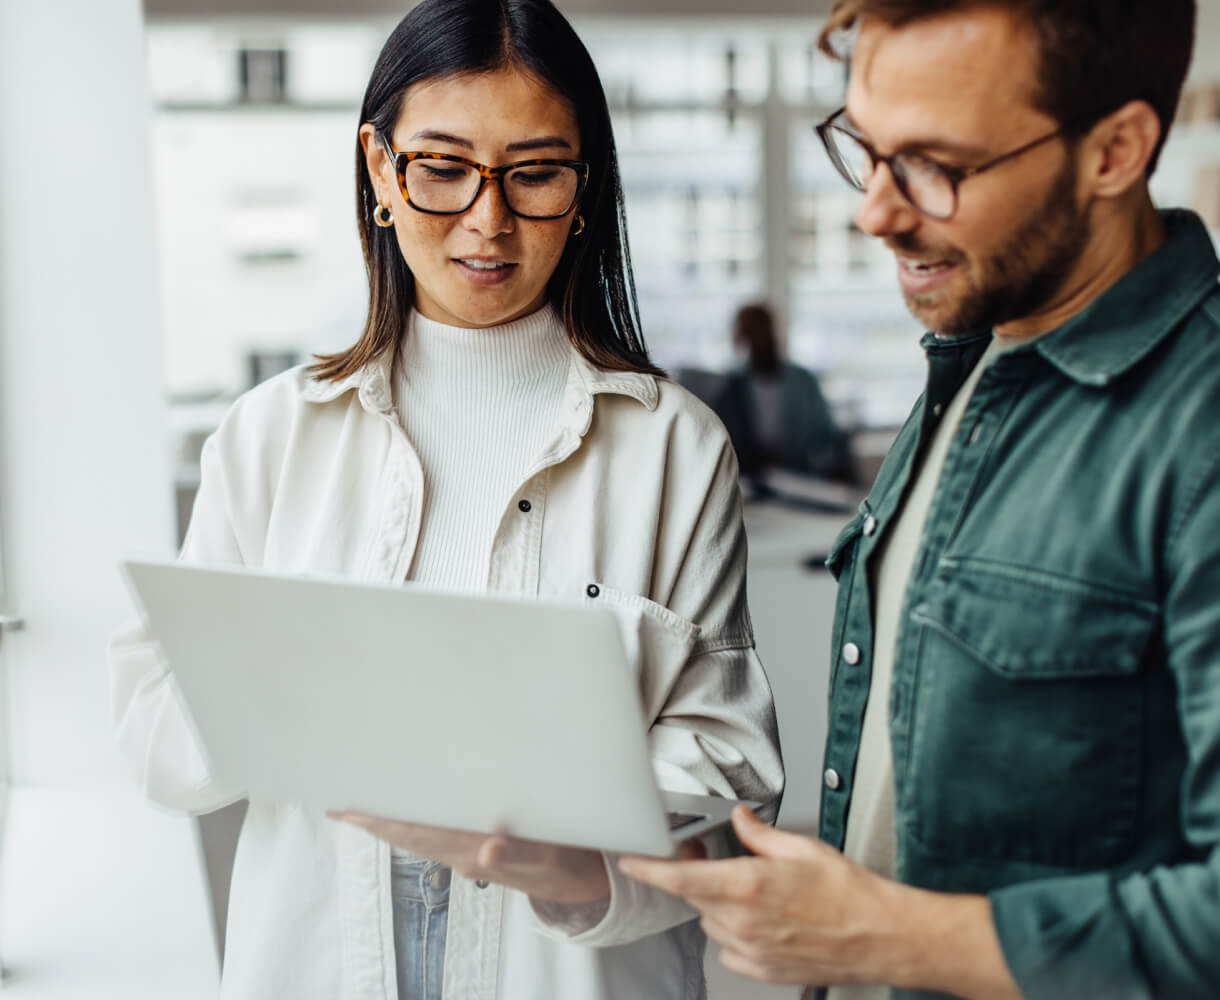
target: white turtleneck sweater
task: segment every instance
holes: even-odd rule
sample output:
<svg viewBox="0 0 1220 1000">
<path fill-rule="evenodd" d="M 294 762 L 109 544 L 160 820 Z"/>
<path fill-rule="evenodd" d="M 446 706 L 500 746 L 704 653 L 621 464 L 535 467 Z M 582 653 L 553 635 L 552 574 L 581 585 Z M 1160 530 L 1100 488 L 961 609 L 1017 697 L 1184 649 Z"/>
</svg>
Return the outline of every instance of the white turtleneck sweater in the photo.
<svg viewBox="0 0 1220 1000">
<path fill-rule="evenodd" d="M 493 539 L 506 505 L 553 430 L 565 386 L 570 359 L 569 341 L 559 320 L 549 305 L 537 312 L 505 325 L 482 329 L 451 327 L 413 313 L 395 367 L 394 399 L 399 418 L 420 459 L 425 487 L 419 545 L 407 579 L 452 590 L 485 591 Z"/>
</svg>

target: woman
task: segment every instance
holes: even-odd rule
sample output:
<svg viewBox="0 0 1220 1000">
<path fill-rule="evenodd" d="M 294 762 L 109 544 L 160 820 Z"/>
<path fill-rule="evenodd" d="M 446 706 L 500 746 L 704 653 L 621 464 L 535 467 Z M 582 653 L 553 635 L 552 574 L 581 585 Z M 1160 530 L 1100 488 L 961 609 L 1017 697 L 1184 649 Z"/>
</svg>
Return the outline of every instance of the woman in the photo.
<svg viewBox="0 0 1220 1000">
<path fill-rule="evenodd" d="M 610 604 L 629 614 L 639 630 L 640 687 L 658 779 L 667 788 L 775 801 L 782 784 L 773 706 L 753 645 L 745 597 L 745 548 L 734 456 L 719 422 L 650 364 L 638 331 L 613 141 L 604 96 L 588 54 L 549 0 L 425 0 L 404 19 L 384 46 L 365 95 L 357 151 L 357 209 L 371 289 L 364 333 L 352 349 L 273 379 L 240 398 L 203 451 L 201 485 L 182 555 L 187 560 Z M 626 879 L 603 854 L 422 828 L 375 817 L 315 815 L 299 806 L 253 801 L 243 828 L 234 869 L 222 994 L 228 997 L 609 1000 L 703 997 L 702 933 L 685 904 Z M 118 734 L 149 796 L 173 807 L 204 812 L 240 798 L 242 789 L 216 787 L 193 743 L 154 643 L 136 632 L 117 639 L 112 653 Z M 403 725 L 414 713 L 438 708 L 404 703 Z"/>
</svg>

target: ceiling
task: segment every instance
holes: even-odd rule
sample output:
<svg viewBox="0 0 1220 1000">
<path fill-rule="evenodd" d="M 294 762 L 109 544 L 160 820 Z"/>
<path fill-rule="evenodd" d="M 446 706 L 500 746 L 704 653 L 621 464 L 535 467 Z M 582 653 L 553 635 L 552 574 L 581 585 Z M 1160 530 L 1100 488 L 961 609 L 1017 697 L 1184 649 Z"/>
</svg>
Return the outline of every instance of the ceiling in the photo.
<svg viewBox="0 0 1220 1000">
<path fill-rule="evenodd" d="M 822 21 L 835 0 L 751 0 L 747 5 L 741 0 L 555 0 L 564 12 L 583 21 L 605 17 L 627 16 L 664 19 L 703 17 L 731 20 L 777 18 Z M 145 12 L 151 20 L 282 17 L 327 18 L 398 17 L 414 5 L 415 0 L 144 0 Z M 1195 51 L 1191 74 L 1194 79 L 1220 80 L 1220 0 L 1197 0 L 1198 18 Z"/>
<path fill-rule="evenodd" d="M 401 15 L 414 4 L 409 0 L 144 0 L 144 8 L 149 18 L 270 16 L 347 17 Z M 744 9 L 741 0 L 557 0 L 557 5 L 567 14 L 580 17 L 624 14 L 669 17 L 681 16 L 752 17 L 764 16 L 813 18 L 820 19 L 828 12 L 833 0 L 754 0 Z"/>
</svg>

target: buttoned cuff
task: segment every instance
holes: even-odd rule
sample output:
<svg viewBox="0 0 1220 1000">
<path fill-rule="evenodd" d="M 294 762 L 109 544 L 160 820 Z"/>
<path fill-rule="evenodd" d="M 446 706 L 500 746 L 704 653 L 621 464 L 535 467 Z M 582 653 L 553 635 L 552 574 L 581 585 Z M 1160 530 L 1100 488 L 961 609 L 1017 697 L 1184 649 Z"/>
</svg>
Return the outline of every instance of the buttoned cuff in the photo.
<svg viewBox="0 0 1220 1000">
<path fill-rule="evenodd" d="M 1145 999 L 1151 994 L 1134 956 L 1131 935 L 1122 914 L 1113 877 L 1103 872 L 1084 875 L 1020 883 L 989 894 L 996 931 L 1010 971 L 1026 1000 L 1062 1000 L 1066 997 L 1105 997 L 1109 1000 Z"/>
<path fill-rule="evenodd" d="M 610 885 L 610 900 L 589 904 L 539 904 L 531 898 L 530 903 L 538 931 L 546 936 L 588 946 L 603 947 L 628 943 L 668 929 L 696 917 L 698 913 L 681 899 L 629 878 L 618 869 L 617 861 L 620 856 L 617 852 L 602 852 Z M 592 915 L 591 905 L 604 908 L 600 920 L 590 926 L 582 926 Z"/>
</svg>

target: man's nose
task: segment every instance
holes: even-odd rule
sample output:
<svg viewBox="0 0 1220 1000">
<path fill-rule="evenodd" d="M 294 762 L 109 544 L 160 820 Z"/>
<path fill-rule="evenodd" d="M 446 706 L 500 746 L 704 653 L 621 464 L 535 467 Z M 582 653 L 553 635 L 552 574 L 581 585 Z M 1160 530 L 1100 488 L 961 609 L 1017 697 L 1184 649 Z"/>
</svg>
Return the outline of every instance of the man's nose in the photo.
<svg viewBox="0 0 1220 1000">
<path fill-rule="evenodd" d="M 879 163 L 870 178 L 863 200 L 857 212 L 856 221 L 860 229 L 874 237 L 883 237 L 912 230 L 919 225 L 922 216 L 901 191 L 888 164 Z"/>
</svg>

